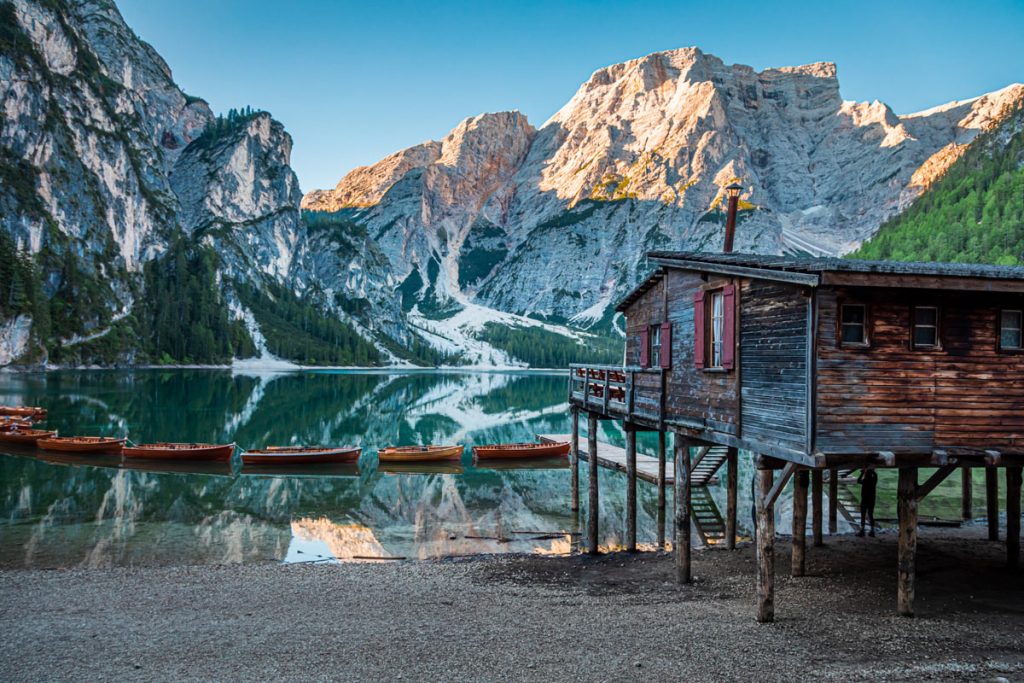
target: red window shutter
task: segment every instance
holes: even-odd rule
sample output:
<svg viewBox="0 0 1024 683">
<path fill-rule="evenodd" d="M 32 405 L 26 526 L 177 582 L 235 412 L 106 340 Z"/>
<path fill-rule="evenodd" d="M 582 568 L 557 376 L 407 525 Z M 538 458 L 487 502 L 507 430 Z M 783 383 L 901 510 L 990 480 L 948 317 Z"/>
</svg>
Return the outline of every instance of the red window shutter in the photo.
<svg viewBox="0 0 1024 683">
<path fill-rule="evenodd" d="M 643 369 L 649 367 L 649 351 L 650 347 L 649 338 L 649 329 L 643 329 L 640 334 L 640 365 Z"/>
<path fill-rule="evenodd" d="M 723 288 L 723 333 L 722 356 L 722 366 L 726 369 L 732 369 L 734 365 L 735 335 L 735 285 L 728 285 Z"/>
<path fill-rule="evenodd" d="M 693 297 L 694 305 L 694 365 L 698 368 L 703 368 L 705 364 L 705 337 L 706 333 L 705 326 L 705 292 L 702 290 L 695 293 Z"/>
<path fill-rule="evenodd" d="M 666 322 L 661 325 L 660 338 L 661 342 L 659 363 L 661 368 L 671 368 L 671 356 L 672 352 L 671 339 L 671 332 L 672 326 L 670 322 Z"/>
</svg>

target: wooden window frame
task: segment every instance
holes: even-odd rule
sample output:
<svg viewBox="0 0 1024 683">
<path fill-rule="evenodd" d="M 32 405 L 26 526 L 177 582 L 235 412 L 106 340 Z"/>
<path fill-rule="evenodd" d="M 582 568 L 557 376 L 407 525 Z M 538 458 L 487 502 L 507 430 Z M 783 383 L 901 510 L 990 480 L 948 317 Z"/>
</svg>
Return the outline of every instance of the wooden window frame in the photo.
<svg viewBox="0 0 1024 683">
<path fill-rule="evenodd" d="M 838 313 L 836 317 L 836 324 L 837 346 L 841 348 L 852 349 L 867 349 L 871 348 L 871 309 L 869 304 L 851 301 L 844 301 L 840 300 L 838 303 Z M 852 307 L 854 306 L 862 308 L 864 312 L 862 324 L 863 341 L 859 342 L 849 342 L 844 340 L 843 329 L 848 324 L 843 322 L 843 309 L 848 306 Z"/>
<path fill-rule="evenodd" d="M 661 349 L 662 342 L 661 333 L 661 323 L 652 323 L 648 325 L 648 367 L 660 367 Z"/>
<path fill-rule="evenodd" d="M 720 287 L 716 289 L 711 289 L 705 294 L 707 303 L 707 311 L 704 318 L 707 322 L 705 326 L 705 334 L 708 342 L 704 346 L 706 357 L 703 369 L 718 372 L 724 372 L 727 368 L 723 365 L 725 344 L 725 287 Z M 722 304 L 721 327 L 719 331 L 718 350 L 717 363 L 715 357 L 715 298 L 721 299 Z"/>
<path fill-rule="evenodd" d="M 997 348 L 1000 352 L 1007 353 L 1024 353 L 1024 307 L 1020 308 L 1001 308 L 998 309 L 997 320 Z M 1018 328 L 1016 328 L 1020 337 L 1019 346 L 1004 347 L 1002 344 L 1003 328 L 1003 317 L 1005 313 L 1016 313 L 1019 317 Z"/>
<path fill-rule="evenodd" d="M 942 340 L 942 307 L 937 304 L 916 304 L 911 307 L 910 316 L 910 346 L 911 350 L 920 351 L 941 351 L 943 347 Z M 917 311 L 920 309 L 933 309 L 935 312 L 935 344 L 919 344 L 916 340 L 916 331 L 919 326 L 917 321 Z M 930 326 L 920 326 L 921 327 L 932 327 Z"/>
</svg>

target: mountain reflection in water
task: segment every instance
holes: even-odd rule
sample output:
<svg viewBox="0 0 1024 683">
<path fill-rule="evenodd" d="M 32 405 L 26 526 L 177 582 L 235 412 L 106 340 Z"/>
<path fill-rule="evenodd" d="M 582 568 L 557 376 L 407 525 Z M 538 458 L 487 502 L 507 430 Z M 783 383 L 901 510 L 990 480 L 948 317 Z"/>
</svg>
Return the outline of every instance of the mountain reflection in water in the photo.
<svg viewBox="0 0 1024 683">
<path fill-rule="evenodd" d="M 95 566 L 419 558 L 507 552 L 566 553 L 572 549 L 576 520 L 569 508 L 569 469 L 565 462 L 473 464 L 469 445 L 533 440 L 536 433 L 566 433 L 569 428 L 564 374 L 303 372 L 253 377 L 214 370 L 154 370 L 150 371 L 62 371 L 43 374 L 0 374 L 0 403 L 38 405 L 49 407 L 48 427 L 64 434 L 127 435 L 135 442 L 162 441 L 235 442 L 242 448 L 295 444 L 358 445 L 364 449 L 358 468 L 283 472 L 190 465 L 133 464 L 124 468 L 116 458 L 94 459 L 24 450 L 0 455 L 1 566 Z M 388 444 L 466 443 L 463 462 L 406 468 L 377 468 L 375 450 Z M 615 547 L 621 542 L 625 492 L 622 474 L 601 470 L 602 546 Z M 657 535 L 656 488 L 642 483 L 638 498 L 641 541 L 653 542 Z M 622 434 L 607 424 L 600 438 L 617 442 Z M 640 445 L 650 453 L 653 441 Z"/>
</svg>

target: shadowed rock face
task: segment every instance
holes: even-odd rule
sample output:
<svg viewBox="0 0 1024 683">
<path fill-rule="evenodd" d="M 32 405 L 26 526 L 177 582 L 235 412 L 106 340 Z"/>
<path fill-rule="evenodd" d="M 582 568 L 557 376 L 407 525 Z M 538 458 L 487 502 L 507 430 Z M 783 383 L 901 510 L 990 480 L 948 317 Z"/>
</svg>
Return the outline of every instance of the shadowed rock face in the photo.
<svg viewBox="0 0 1024 683">
<path fill-rule="evenodd" d="M 913 200 L 981 130 L 997 122 L 1008 106 L 1024 98 L 1024 86 L 1018 85 L 975 99 L 900 117 L 882 103 L 843 102 L 834 64 L 828 63 L 756 71 L 744 65 L 730 65 L 693 47 L 651 55 L 596 71 L 561 110 L 535 132 L 517 112 L 467 119 L 441 142 L 425 143 L 349 173 L 334 190 L 307 194 L 304 205 L 325 210 L 360 207 L 358 219 L 376 227 L 382 249 L 402 276 L 429 252 L 441 263 L 436 286 L 504 311 L 561 317 L 584 325 L 608 314 L 608 304 L 633 285 L 647 268 L 641 254 L 650 247 L 721 248 L 720 188 L 737 178 L 746 186 L 737 247 L 744 250 L 840 253 L 850 250 Z M 461 287 L 457 274 L 477 231 L 499 229 L 509 250 L 482 281 Z M 469 184 L 445 183 L 453 172 L 473 178 Z"/>
</svg>

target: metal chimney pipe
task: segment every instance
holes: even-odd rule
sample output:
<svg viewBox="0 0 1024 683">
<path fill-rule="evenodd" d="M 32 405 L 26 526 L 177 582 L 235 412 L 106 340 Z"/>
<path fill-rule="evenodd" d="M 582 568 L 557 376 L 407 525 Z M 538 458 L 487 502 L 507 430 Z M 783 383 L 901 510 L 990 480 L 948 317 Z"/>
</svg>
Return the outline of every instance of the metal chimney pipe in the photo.
<svg viewBox="0 0 1024 683">
<path fill-rule="evenodd" d="M 728 204 L 723 253 L 729 253 L 733 251 L 739 197 L 742 190 L 742 186 L 734 182 L 725 188 L 728 199 Z"/>
</svg>

